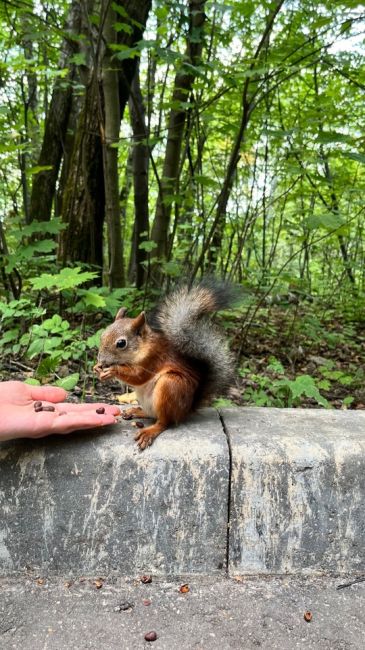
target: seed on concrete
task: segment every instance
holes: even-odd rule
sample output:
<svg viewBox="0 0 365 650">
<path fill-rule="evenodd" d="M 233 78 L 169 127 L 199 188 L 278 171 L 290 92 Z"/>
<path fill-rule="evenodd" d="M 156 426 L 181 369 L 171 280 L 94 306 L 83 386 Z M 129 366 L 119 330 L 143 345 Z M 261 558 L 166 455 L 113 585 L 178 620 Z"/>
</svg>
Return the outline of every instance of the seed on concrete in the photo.
<svg viewBox="0 0 365 650">
<path fill-rule="evenodd" d="M 147 584 L 152 582 L 152 576 L 150 575 L 143 575 L 140 579 L 143 584 Z"/>
<path fill-rule="evenodd" d="M 151 631 L 147 633 L 146 633 L 144 638 L 146 639 L 144 640 L 151 642 L 156 640 L 157 638 L 157 634 L 155 631 Z"/>
</svg>

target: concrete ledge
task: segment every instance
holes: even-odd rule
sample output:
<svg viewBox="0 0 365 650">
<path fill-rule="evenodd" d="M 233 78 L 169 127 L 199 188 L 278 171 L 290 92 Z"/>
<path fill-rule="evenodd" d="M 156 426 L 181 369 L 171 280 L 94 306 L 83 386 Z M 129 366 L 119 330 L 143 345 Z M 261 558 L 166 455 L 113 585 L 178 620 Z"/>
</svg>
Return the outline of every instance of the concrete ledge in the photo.
<svg viewBox="0 0 365 650">
<path fill-rule="evenodd" d="M 26 441 L 0 444 L 0 575 L 37 567 L 49 574 L 65 573 L 88 574 L 116 572 L 127 575 L 149 572 L 156 574 L 216 573 L 225 571 L 228 503 L 229 461 L 228 445 L 217 413 L 211 408 L 192 417 L 189 423 L 161 435 L 150 448 L 142 453 L 137 450 L 130 422 L 114 426 L 109 431 L 46 439 L 35 442 Z"/>
<path fill-rule="evenodd" d="M 0 444 L 0 575 L 16 573 L 28 567 L 49 574 L 104 574 L 135 575 L 148 572 L 156 575 L 207 574 L 237 574 L 330 573 L 365 572 L 365 413 L 348 411 L 247 409 L 223 409 L 220 419 L 215 410 L 205 409 L 184 425 L 163 433 L 148 450 L 140 454 L 134 442 L 132 424 L 123 422 L 106 431 L 33 441 Z"/>
<path fill-rule="evenodd" d="M 230 515 L 229 574 L 280 574 L 365 572 L 365 413 L 347 411 L 267 409 L 248 408 L 243 410 L 232 409 L 223 411 L 223 418 L 230 441 L 232 452 Z"/>
</svg>

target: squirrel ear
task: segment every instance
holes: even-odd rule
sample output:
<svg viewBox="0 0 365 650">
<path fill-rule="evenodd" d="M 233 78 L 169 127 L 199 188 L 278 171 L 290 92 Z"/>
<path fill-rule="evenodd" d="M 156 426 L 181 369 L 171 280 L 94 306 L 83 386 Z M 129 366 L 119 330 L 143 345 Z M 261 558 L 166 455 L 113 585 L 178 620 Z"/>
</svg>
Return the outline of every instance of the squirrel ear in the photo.
<svg viewBox="0 0 365 650">
<path fill-rule="evenodd" d="M 146 320 L 145 313 L 143 310 L 134 320 L 133 318 L 133 324 L 132 326 L 134 331 L 141 331 L 145 324 L 146 324 Z"/>
<path fill-rule="evenodd" d="M 124 318 L 127 312 L 127 309 L 124 307 L 123 307 L 119 309 L 116 315 L 115 320 L 122 319 Z"/>
</svg>

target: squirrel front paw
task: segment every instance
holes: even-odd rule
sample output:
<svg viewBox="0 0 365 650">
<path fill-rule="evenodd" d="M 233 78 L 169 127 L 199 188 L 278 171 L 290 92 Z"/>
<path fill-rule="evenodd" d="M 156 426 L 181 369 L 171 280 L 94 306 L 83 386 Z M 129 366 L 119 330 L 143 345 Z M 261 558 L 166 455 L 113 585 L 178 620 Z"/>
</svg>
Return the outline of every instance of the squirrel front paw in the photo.
<svg viewBox="0 0 365 650">
<path fill-rule="evenodd" d="M 96 363 L 93 368 L 93 372 L 94 372 L 99 375 L 102 373 L 103 369 L 101 365 L 102 364 Z"/>
<path fill-rule="evenodd" d="M 104 368 L 101 364 L 96 364 L 93 369 L 96 374 L 98 374 L 99 379 L 103 381 L 110 378 L 115 377 L 116 373 L 115 371 L 115 367 L 112 366 Z"/>
</svg>

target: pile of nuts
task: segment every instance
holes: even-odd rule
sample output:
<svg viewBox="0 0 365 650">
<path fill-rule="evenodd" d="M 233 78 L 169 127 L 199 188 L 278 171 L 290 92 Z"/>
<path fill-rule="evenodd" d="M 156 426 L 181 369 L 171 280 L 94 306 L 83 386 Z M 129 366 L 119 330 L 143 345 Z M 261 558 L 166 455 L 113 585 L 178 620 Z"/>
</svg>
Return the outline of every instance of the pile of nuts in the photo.
<svg viewBox="0 0 365 650">
<path fill-rule="evenodd" d="M 41 401 L 35 401 L 34 404 L 34 408 L 35 412 L 46 411 L 53 412 L 55 411 L 55 407 L 51 405 L 45 406 L 43 406 Z"/>
<path fill-rule="evenodd" d="M 37 412 L 45 411 L 50 412 L 55 412 L 55 406 L 51 405 L 43 405 L 41 401 L 35 401 L 33 405 L 34 407 L 34 411 Z M 100 407 L 96 408 L 96 413 L 99 414 L 104 414 L 105 412 L 105 408 L 103 407 Z M 60 414 L 58 415 L 62 415 L 66 413 L 67 412 L 63 411 L 58 413 Z"/>
</svg>

